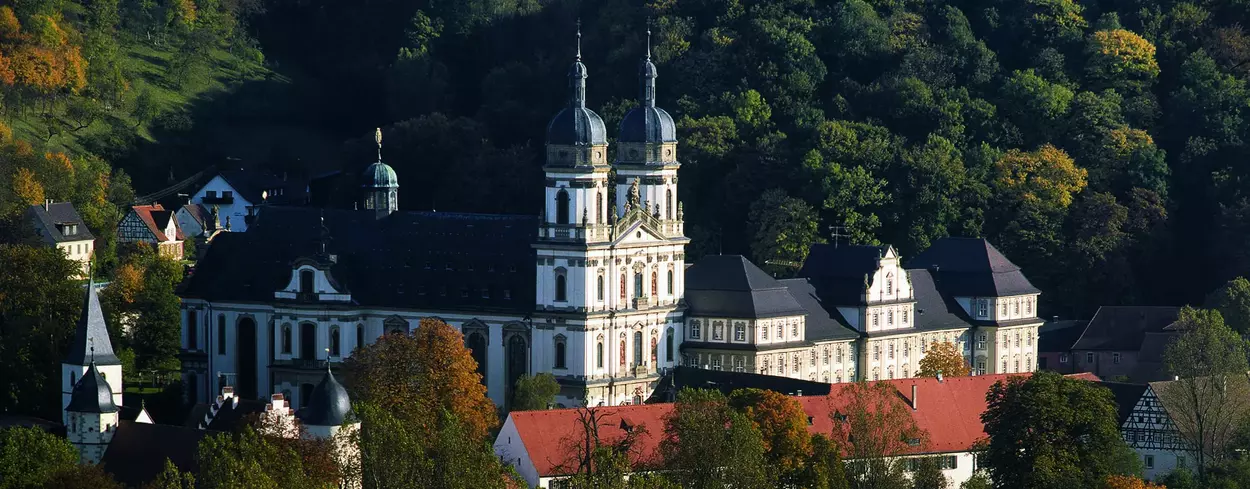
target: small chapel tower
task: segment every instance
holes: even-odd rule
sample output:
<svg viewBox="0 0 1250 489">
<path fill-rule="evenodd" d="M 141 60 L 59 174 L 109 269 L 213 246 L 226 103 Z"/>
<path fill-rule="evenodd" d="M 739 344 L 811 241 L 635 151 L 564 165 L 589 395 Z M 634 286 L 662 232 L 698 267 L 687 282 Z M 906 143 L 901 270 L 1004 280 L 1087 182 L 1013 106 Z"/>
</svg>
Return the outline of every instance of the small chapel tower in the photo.
<svg viewBox="0 0 1250 489">
<path fill-rule="evenodd" d="M 382 162 L 381 152 L 382 134 L 379 127 L 374 134 L 378 150 L 378 160 L 368 166 L 362 175 L 363 203 L 362 208 L 376 211 L 380 217 L 384 217 L 398 210 L 398 198 L 397 194 L 399 186 L 396 172 L 388 165 Z"/>
<path fill-rule="evenodd" d="M 342 467 L 359 467 L 360 451 L 353 441 L 353 434 L 359 432 L 361 424 L 352 414 L 350 399 L 346 390 L 334 377 L 327 362 L 325 375 L 311 393 L 311 398 L 305 408 L 296 413 L 296 417 L 300 420 L 302 428 L 300 436 L 305 439 L 330 440 L 334 448 L 334 455 Z M 348 478 L 354 482 L 345 487 L 359 487 L 358 478 Z"/>
<path fill-rule="evenodd" d="M 89 278 L 83 306 L 70 347 L 68 355 L 62 362 L 62 409 L 68 409 L 76 385 L 86 377 L 92 365 L 102 378 L 111 383 L 111 404 L 122 405 L 122 371 L 120 359 L 114 354 L 93 278 Z M 63 416 L 63 423 L 68 427 L 70 415 L 66 412 Z"/>
<path fill-rule="evenodd" d="M 73 388 L 69 402 L 65 409 L 66 430 L 67 438 L 78 450 L 81 464 L 96 464 L 100 462 L 117 429 L 119 419 L 119 410 L 114 400 L 115 391 L 101 374 L 94 361 L 90 361 L 86 372 Z"/>
</svg>

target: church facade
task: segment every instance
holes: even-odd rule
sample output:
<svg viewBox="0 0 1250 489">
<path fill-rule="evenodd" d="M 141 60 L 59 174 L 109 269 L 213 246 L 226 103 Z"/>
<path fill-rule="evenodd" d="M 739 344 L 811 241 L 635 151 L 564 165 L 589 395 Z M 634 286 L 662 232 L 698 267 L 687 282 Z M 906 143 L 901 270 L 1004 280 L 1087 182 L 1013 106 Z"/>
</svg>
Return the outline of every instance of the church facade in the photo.
<svg viewBox="0 0 1250 489">
<path fill-rule="evenodd" d="M 649 56 L 640 63 L 640 105 L 625 115 L 618 130 L 616 160 L 609 162 L 607 128 L 586 103 L 586 71 L 579 54 L 569 70 L 569 101 L 547 127 L 544 212 L 538 216 L 399 211 L 399 178 L 381 159 L 381 131 L 377 135 L 379 158 L 365 170 L 358 211 L 260 205 L 248 232 L 219 235 L 181 291 L 183 377 L 189 402 L 204 402 L 229 384 L 239 396 L 257 399 L 281 392 L 296 406 L 306 405 L 327 364 L 336 369 L 357 347 L 372 343 L 384 334 L 411 332 L 423 318 L 436 317 L 461 330 L 494 403 L 507 406 L 515 380 L 525 374 L 552 373 L 563 387 L 556 401 L 563 405 L 640 403 L 649 396 L 666 369 L 681 364 L 833 382 L 909 377 L 929 344 L 937 340 L 958 342 L 976 373 L 1033 371 L 1037 292 L 1012 264 L 983 240 L 949 240 L 912 259 L 907 268 L 891 247 L 815 248 L 798 279 L 775 280 L 741 257 L 707 256 L 694 265 L 686 264 L 683 214 L 679 196 L 676 127 L 670 114 L 655 105 L 656 68 Z M 1027 334 L 1029 349 L 1020 345 L 1019 336 Z"/>
</svg>

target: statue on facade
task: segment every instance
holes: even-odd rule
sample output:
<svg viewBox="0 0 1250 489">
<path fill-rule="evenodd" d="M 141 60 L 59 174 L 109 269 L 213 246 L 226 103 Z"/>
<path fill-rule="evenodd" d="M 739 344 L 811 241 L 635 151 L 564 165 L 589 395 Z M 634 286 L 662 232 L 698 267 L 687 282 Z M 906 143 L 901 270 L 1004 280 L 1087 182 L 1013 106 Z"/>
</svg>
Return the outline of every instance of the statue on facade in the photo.
<svg viewBox="0 0 1250 489">
<path fill-rule="evenodd" d="M 629 191 L 628 203 L 631 204 L 630 208 L 635 208 L 639 206 L 640 200 L 640 196 L 638 184 L 638 179 L 634 179 L 631 184 Z"/>
</svg>

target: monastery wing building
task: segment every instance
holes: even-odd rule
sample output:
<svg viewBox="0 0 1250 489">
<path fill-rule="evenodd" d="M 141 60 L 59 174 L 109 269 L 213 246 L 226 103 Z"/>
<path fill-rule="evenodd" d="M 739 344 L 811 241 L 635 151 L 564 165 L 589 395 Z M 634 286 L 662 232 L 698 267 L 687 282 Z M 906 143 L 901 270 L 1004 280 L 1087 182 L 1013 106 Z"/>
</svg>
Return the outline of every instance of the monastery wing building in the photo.
<svg viewBox="0 0 1250 489">
<path fill-rule="evenodd" d="M 775 280 L 741 256 L 710 256 L 687 267 L 682 206 L 678 196 L 677 132 L 672 117 L 655 103 L 656 69 L 649 55 L 641 61 L 639 105 L 625 115 L 618 129 L 616 161 L 607 160 L 607 127 L 586 102 L 587 68 L 578 54 L 569 71 L 569 101 L 547 126 L 544 212 L 539 216 L 400 211 L 399 175 L 381 160 L 381 132 L 377 135 L 379 158 L 364 169 L 358 211 L 261 205 L 246 232 L 220 234 L 183 287 L 182 362 L 188 402 L 205 402 L 228 384 L 242 398 L 259 399 L 281 392 L 296 406 L 305 406 L 328 363 L 334 369 L 356 349 L 386 334 L 411 332 L 422 318 L 437 317 L 462 331 L 494 403 L 507 406 L 516 379 L 525 374 L 552 373 L 563 387 L 556 401 L 562 405 L 639 403 L 650 397 L 665 370 L 680 364 L 719 370 L 746 371 L 829 383 L 912 377 L 928 346 L 937 340 L 957 343 L 976 374 L 1032 372 L 1036 358 L 1037 292 L 1017 268 L 983 239 L 943 239 L 907 263 L 890 247 L 820 245 L 814 248 L 797 279 Z"/>
</svg>

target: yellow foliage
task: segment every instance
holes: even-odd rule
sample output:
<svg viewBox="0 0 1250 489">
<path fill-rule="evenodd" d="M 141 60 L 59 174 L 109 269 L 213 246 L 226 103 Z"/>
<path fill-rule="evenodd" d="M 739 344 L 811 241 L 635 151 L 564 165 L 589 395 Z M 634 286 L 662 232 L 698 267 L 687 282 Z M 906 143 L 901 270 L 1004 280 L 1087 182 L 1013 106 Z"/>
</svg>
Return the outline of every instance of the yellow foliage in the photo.
<svg viewBox="0 0 1250 489">
<path fill-rule="evenodd" d="M 110 287 L 117 287 L 118 296 L 121 298 L 124 304 L 132 304 L 143 285 L 143 270 L 131 262 L 119 267 L 116 272 L 114 282 Z"/>
<path fill-rule="evenodd" d="M 0 42 L 8 42 L 15 41 L 21 34 L 21 28 L 20 23 L 11 7 L 4 6 L 0 8 Z"/>
<path fill-rule="evenodd" d="M 1128 128 L 1118 128 L 1110 131 L 1108 135 L 1110 147 L 1115 151 L 1118 156 L 1125 157 L 1131 155 L 1134 150 L 1154 144 L 1151 136 L 1143 130 Z"/>
<path fill-rule="evenodd" d="M 11 128 L 6 124 L 0 120 L 0 144 L 8 144 L 12 142 L 13 132 Z"/>
<path fill-rule="evenodd" d="M 1015 195 L 1018 199 L 1041 202 L 1064 209 L 1072 203 L 1074 194 L 1086 187 L 1087 171 L 1076 166 L 1074 160 L 1062 150 L 1047 143 L 1033 152 L 1025 152 L 1018 149 L 1012 149 L 1000 157 L 996 163 L 997 176 L 995 184 L 1001 192 Z"/>
<path fill-rule="evenodd" d="M 1119 475 L 1113 475 L 1107 477 L 1103 485 L 1103 489 L 1167 489 L 1163 485 L 1146 482 L 1136 477 Z"/>
<path fill-rule="evenodd" d="M 38 205 L 43 203 L 45 199 L 44 191 L 42 186 L 37 180 L 34 172 L 26 168 L 22 167 L 17 169 L 12 178 L 12 187 L 15 195 L 19 201 L 28 205 Z"/>
<path fill-rule="evenodd" d="M 64 176 L 70 178 L 74 177 L 75 169 L 69 157 L 64 153 L 59 153 L 48 152 L 43 156 L 48 165 L 50 170 L 55 174 L 64 174 L 59 176 Z"/>
<path fill-rule="evenodd" d="M 1088 70 L 1091 76 L 1113 82 L 1129 82 L 1145 80 L 1152 80 L 1159 75 L 1160 69 L 1155 57 L 1156 49 L 1152 43 L 1131 31 L 1120 29 L 1097 31 L 1090 38 L 1087 51 L 1090 56 Z"/>
</svg>

